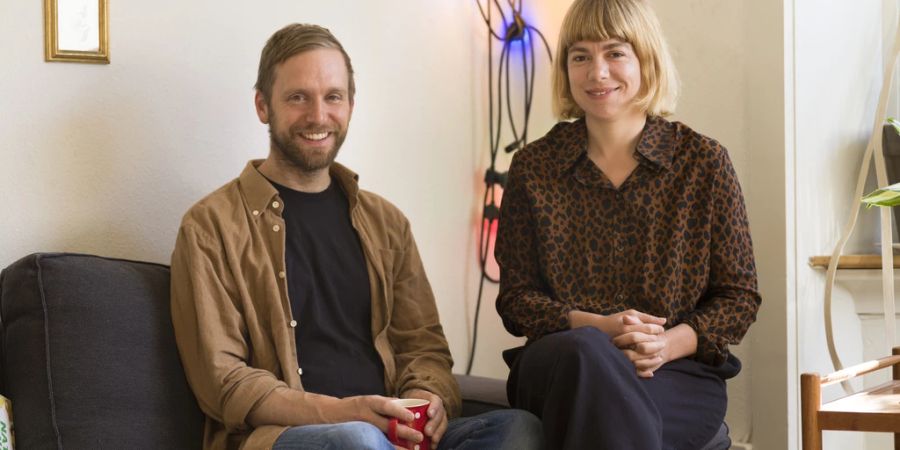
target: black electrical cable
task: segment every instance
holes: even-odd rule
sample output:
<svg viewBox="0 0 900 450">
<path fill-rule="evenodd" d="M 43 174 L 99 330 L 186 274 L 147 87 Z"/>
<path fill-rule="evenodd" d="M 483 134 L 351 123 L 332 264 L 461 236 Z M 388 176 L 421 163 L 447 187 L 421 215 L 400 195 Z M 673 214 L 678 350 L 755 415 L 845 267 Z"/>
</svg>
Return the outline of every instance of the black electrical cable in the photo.
<svg viewBox="0 0 900 450">
<path fill-rule="evenodd" d="M 485 282 L 499 283 L 499 277 L 492 277 L 486 270 L 492 247 L 491 231 L 499 220 L 499 207 L 496 201 L 496 186 L 505 187 L 506 174 L 496 171 L 496 159 L 499 152 L 503 126 L 504 102 L 513 142 L 505 147 L 507 154 L 525 146 L 533 97 L 536 61 L 533 32 L 537 34 L 543 42 L 549 59 L 552 64 L 552 52 L 543 34 L 533 26 L 527 24 L 522 17 L 525 0 L 506 0 L 512 12 L 512 19 L 508 19 L 499 0 L 486 0 L 486 8 L 482 6 L 481 0 L 476 0 L 479 11 L 489 31 L 487 36 L 488 56 L 488 79 L 490 163 L 485 175 L 485 192 L 483 200 L 479 237 L 478 241 L 480 277 L 474 315 L 471 346 L 466 369 L 466 375 L 471 374 L 477 342 L 480 312 Z M 513 113 L 510 84 L 511 48 L 514 41 L 519 41 L 522 51 L 523 90 L 524 108 L 520 135 Z M 501 41 L 502 45 L 496 77 L 496 99 L 494 87 L 493 44 L 492 38 Z M 505 34 L 499 33 L 493 29 L 492 12 L 496 9 L 501 19 Z M 494 105 L 496 100 L 497 108 L 496 123 Z"/>
</svg>

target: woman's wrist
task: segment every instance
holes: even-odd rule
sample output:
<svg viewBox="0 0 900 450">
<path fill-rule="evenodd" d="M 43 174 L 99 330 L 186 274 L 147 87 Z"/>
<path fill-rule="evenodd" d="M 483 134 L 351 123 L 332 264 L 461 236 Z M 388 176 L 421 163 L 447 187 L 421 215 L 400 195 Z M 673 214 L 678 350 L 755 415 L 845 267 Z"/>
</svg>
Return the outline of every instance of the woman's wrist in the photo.
<svg viewBox="0 0 900 450">
<path fill-rule="evenodd" d="M 664 334 L 667 341 L 664 358 L 666 361 L 670 361 L 694 355 L 697 349 L 697 335 L 694 329 L 689 325 L 682 323 L 665 331 Z"/>
<path fill-rule="evenodd" d="M 568 313 L 569 328 L 572 329 L 588 326 L 593 327 L 608 333 L 606 321 L 607 316 L 599 314 L 576 310 L 573 310 Z"/>
</svg>

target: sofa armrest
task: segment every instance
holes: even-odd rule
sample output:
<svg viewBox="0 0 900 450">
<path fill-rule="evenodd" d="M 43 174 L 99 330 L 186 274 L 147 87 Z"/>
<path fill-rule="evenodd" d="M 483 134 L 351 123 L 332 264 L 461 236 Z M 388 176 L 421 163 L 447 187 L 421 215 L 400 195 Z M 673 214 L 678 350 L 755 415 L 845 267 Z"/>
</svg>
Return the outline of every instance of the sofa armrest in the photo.
<svg viewBox="0 0 900 450">
<path fill-rule="evenodd" d="M 462 400 L 462 417 L 467 417 L 476 415 L 498 409 L 504 409 L 510 407 L 507 397 L 505 380 L 476 376 L 457 374 L 453 374 L 459 384 Z"/>
</svg>

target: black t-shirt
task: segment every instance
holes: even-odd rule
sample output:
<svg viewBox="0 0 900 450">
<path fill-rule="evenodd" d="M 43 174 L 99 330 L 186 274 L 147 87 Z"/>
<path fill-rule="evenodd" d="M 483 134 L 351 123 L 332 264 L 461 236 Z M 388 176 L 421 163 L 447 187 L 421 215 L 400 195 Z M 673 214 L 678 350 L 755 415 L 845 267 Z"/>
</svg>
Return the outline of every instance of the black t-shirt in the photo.
<svg viewBox="0 0 900 450">
<path fill-rule="evenodd" d="M 286 257 L 288 292 L 294 317 L 298 322 L 295 333 L 303 386 L 306 391 L 340 397 L 375 394 L 385 395 L 383 364 L 374 347 L 371 328 L 371 297 L 366 261 L 359 238 L 351 223 L 348 199 L 339 185 L 333 181 L 327 189 L 319 193 L 304 193 L 273 183 L 284 202 L 284 217 L 286 229 Z"/>
</svg>

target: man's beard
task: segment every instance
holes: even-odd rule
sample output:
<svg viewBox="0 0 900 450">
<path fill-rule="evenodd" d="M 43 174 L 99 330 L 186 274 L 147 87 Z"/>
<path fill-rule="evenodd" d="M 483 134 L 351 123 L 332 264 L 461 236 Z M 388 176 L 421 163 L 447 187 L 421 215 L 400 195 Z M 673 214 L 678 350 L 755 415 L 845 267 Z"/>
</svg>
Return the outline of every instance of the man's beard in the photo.
<svg viewBox="0 0 900 450">
<path fill-rule="evenodd" d="M 316 172 L 329 167 L 335 159 L 347 133 L 336 130 L 331 132 L 334 138 L 334 145 L 323 154 L 306 149 L 297 144 L 293 138 L 300 132 L 293 127 L 290 127 L 287 133 L 279 133 L 272 124 L 276 122 L 273 117 L 269 124 L 269 130 L 271 145 L 283 157 L 292 165 L 304 172 Z"/>
</svg>

